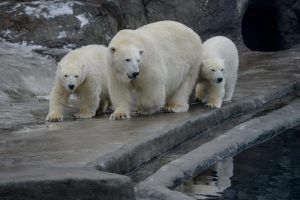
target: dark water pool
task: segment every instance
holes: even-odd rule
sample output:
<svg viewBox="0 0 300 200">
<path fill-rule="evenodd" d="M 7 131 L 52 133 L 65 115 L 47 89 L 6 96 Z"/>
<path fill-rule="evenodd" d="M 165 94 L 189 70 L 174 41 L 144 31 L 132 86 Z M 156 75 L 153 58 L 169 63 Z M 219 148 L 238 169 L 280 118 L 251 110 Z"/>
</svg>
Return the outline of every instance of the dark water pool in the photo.
<svg viewBox="0 0 300 200">
<path fill-rule="evenodd" d="M 300 200 L 300 126 L 287 131 L 275 137 L 269 141 L 255 146 L 232 158 L 228 158 L 212 167 L 191 180 L 177 187 L 176 190 L 183 192 L 197 199 L 239 200 Z"/>
</svg>

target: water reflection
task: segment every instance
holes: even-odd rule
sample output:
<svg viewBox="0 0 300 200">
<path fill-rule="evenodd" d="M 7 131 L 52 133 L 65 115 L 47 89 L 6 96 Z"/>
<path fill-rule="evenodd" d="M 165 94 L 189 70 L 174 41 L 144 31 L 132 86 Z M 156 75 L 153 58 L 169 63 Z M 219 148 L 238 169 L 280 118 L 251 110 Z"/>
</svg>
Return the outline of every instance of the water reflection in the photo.
<svg viewBox="0 0 300 200">
<path fill-rule="evenodd" d="M 222 196 L 221 195 L 223 191 L 224 191 L 231 186 L 231 181 L 230 177 L 234 176 L 233 175 L 233 158 L 231 157 L 219 162 L 209 169 L 206 170 L 196 177 L 192 179 L 177 187 L 176 190 L 187 194 L 195 198 L 200 200 L 205 199 Z"/>
<path fill-rule="evenodd" d="M 187 182 L 175 189 L 178 191 L 183 192 L 197 199 L 211 199 L 234 200 L 300 200 L 300 156 L 299 152 L 300 134 L 300 125 L 281 134 L 266 142 L 257 145 L 243 152 L 232 158 L 229 158 L 224 161 L 219 163 Z"/>
</svg>

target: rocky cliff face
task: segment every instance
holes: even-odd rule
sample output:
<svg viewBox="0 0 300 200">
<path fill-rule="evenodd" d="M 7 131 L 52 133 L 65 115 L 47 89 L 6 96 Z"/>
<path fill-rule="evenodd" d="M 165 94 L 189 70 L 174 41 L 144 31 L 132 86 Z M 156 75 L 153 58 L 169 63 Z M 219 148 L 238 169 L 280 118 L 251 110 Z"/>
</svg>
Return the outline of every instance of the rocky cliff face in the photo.
<svg viewBox="0 0 300 200">
<path fill-rule="evenodd" d="M 25 2 L 13 1 L 6 1 L 0 4 L 0 18 L 2 19 L 0 23 L 0 36 L 12 42 L 27 41 L 27 43 L 39 44 L 44 46 L 60 48 L 65 47 L 75 48 L 77 46 L 81 46 L 85 44 L 96 43 L 107 43 L 117 30 L 117 20 L 112 16 L 104 12 L 99 4 L 75 1 L 29 1 Z"/>
<path fill-rule="evenodd" d="M 229 37 L 242 46 L 245 44 L 254 50 L 275 50 L 288 48 L 296 43 L 300 43 L 299 12 L 299 1 L 295 0 L 207 0 L 200 1 L 168 0 L 107 0 L 71 1 L 57 0 L 51 1 L 47 0 L 43 1 L 19 1 L 7 0 L 0 3 L 0 37 L 13 42 L 27 41 L 29 43 L 37 44 L 53 48 L 57 48 L 68 47 L 73 48 L 84 45 L 94 43 L 108 44 L 110 40 L 117 31 L 124 28 L 136 28 L 148 23 L 161 20 L 175 20 L 183 23 L 191 27 L 205 39 L 215 35 L 224 35 Z M 259 35 L 274 34 L 269 37 L 274 39 L 267 42 L 278 43 L 269 48 L 268 44 L 262 45 L 248 45 L 256 41 L 263 42 L 265 37 Z M 268 27 L 263 31 L 261 27 Z M 242 29 L 246 30 L 244 34 Z M 272 30 L 268 31 L 271 26 Z"/>
</svg>

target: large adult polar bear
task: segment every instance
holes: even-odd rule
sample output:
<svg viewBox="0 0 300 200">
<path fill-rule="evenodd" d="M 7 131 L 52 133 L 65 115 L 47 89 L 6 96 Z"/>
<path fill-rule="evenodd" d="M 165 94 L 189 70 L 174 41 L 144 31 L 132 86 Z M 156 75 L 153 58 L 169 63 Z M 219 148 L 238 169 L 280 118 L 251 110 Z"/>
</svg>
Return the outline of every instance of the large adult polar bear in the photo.
<svg viewBox="0 0 300 200">
<path fill-rule="evenodd" d="M 229 39 L 225 37 L 221 36 L 217 36 L 209 39 L 203 43 L 202 48 L 202 54 L 203 58 L 201 67 L 200 68 L 199 78 L 199 82 L 196 87 L 196 98 L 201 101 L 206 102 L 208 107 L 217 108 L 221 107 L 223 101 L 230 101 L 232 98 L 237 80 L 239 62 L 238 51 L 234 43 Z"/>
<path fill-rule="evenodd" d="M 135 30 L 122 30 L 117 33 L 110 43 L 109 46 L 112 58 L 112 65 L 109 71 L 109 80 L 108 84 L 111 101 L 115 110 L 111 115 L 110 119 L 114 120 L 130 118 L 130 106 L 132 103 L 132 93 L 136 93 L 137 109 L 140 114 L 151 114 L 157 111 L 161 108 L 166 112 L 186 112 L 189 108 L 188 101 L 197 79 L 201 61 L 201 47 L 202 43 L 200 37 L 191 29 L 180 23 L 172 21 L 163 21 L 149 24 Z"/>
<path fill-rule="evenodd" d="M 70 94 L 73 93 L 79 97 L 80 103 L 80 112 L 74 115 L 77 118 L 91 118 L 96 114 L 97 108 L 99 112 L 105 111 L 109 103 L 109 98 L 107 86 L 107 80 L 109 61 L 109 52 L 107 47 L 100 45 L 88 45 L 72 51 L 70 52 L 59 62 L 54 84 L 50 97 L 49 112 L 46 121 L 58 122 L 63 120 L 63 110 L 65 105 L 67 105 Z"/>
</svg>

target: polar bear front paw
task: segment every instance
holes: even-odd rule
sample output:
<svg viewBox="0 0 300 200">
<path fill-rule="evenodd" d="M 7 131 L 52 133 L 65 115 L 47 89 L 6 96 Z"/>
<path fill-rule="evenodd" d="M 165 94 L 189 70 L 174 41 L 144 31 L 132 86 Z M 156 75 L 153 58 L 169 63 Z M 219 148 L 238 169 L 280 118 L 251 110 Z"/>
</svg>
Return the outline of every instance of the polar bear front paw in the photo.
<svg viewBox="0 0 300 200">
<path fill-rule="evenodd" d="M 110 115 L 110 120 L 122 120 L 129 119 L 130 117 L 130 115 L 128 113 L 116 111 L 114 112 Z"/>
<path fill-rule="evenodd" d="M 91 118 L 94 116 L 92 114 L 87 112 L 88 113 L 80 112 L 78 113 L 73 115 L 75 118 L 80 119 L 86 119 Z"/>
<path fill-rule="evenodd" d="M 164 105 L 166 106 L 161 107 L 160 110 L 165 113 L 173 113 L 172 107 L 168 106 Z"/>
<path fill-rule="evenodd" d="M 222 100 L 214 99 L 213 100 L 209 100 L 206 105 L 206 107 L 211 108 L 220 108 L 222 104 Z"/>
<path fill-rule="evenodd" d="M 53 122 L 62 122 L 63 120 L 63 115 L 61 113 L 53 112 L 51 114 L 50 112 L 46 118 L 46 121 Z"/>
<path fill-rule="evenodd" d="M 189 107 L 189 105 L 185 105 L 171 104 L 167 104 L 161 108 L 161 112 L 162 111 L 166 113 L 173 113 L 184 112 L 188 111 Z"/>
</svg>

